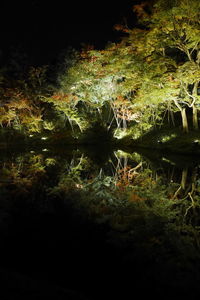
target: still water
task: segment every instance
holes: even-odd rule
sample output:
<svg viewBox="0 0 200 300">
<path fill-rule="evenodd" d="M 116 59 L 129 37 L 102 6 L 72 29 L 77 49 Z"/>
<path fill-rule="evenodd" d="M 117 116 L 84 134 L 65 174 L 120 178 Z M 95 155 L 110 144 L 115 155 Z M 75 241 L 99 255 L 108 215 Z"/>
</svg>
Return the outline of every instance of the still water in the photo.
<svg viewBox="0 0 200 300">
<path fill-rule="evenodd" d="M 9 149 L 0 151 L 0 249 L 1 253 L 0 272 L 2 287 L 2 299 L 41 299 L 105 299 L 119 296 L 123 299 L 130 299 L 130 294 L 134 297 L 139 292 L 141 297 L 147 294 L 156 298 L 194 296 L 200 291 L 200 209 L 200 157 L 168 155 L 145 150 L 125 151 L 118 149 L 86 147 L 82 148 L 48 149 L 44 148 L 16 150 Z"/>
</svg>

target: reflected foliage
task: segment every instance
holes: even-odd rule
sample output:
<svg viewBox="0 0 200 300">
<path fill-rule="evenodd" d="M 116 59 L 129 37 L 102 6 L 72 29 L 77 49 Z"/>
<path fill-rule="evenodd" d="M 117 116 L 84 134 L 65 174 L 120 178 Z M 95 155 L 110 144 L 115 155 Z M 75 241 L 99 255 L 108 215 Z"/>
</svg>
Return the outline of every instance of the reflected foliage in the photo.
<svg viewBox="0 0 200 300">
<path fill-rule="evenodd" d="M 26 233 L 25 241 L 29 233 L 25 226 L 29 222 L 33 235 L 30 239 L 31 251 L 35 265 L 32 269 L 33 274 L 38 274 L 34 268 L 39 268 L 54 282 L 65 281 L 64 273 L 70 270 L 66 281 L 72 285 L 77 281 L 80 289 L 91 283 L 89 289 L 95 289 L 99 283 L 109 285 L 112 292 L 117 286 L 121 287 L 123 300 L 124 286 L 128 283 L 130 291 L 141 290 L 145 287 L 154 291 L 161 299 L 165 290 L 169 299 L 176 294 L 190 296 L 199 291 L 200 261 L 200 162 L 198 157 L 175 157 L 170 149 L 198 153 L 200 143 L 198 128 L 199 124 L 200 86 L 200 35 L 199 0 L 169 1 L 157 0 L 135 5 L 133 9 L 138 19 L 137 27 L 131 29 L 126 26 L 116 25 L 115 29 L 123 33 L 120 41 L 108 44 L 105 49 L 98 50 L 88 44 L 78 52 L 71 49 L 52 75 L 50 66 L 29 67 L 13 76 L 11 70 L 0 70 L 0 214 L 0 233 L 5 245 L 1 246 L 5 253 L 13 251 L 5 263 L 12 264 L 19 268 L 18 262 L 11 259 L 14 254 L 12 240 L 16 243 L 21 231 Z M 89 280 L 84 276 L 88 266 L 88 261 L 98 263 L 99 269 L 94 266 L 90 267 Z M 132 153 L 129 146 L 133 145 L 135 141 L 144 148 Z M 97 243 L 101 250 L 93 253 L 93 238 Z M 147 150 L 150 142 L 153 149 L 164 149 L 166 153 L 162 151 L 156 152 Z M 98 270 L 106 271 L 111 260 L 110 274 L 103 274 Z M 44 251 L 45 266 L 40 257 L 40 251 Z M 181 133 L 188 133 L 192 128 L 193 132 L 188 136 Z M 101 283 L 104 275 L 107 282 Z M 136 274 L 133 279 L 129 272 Z M 90 147 L 95 144 L 98 149 Z M 28 267 L 23 266 L 24 273 Z M 112 276 L 114 284 L 110 283 Z M 22 249 L 18 249 L 18 256 Z M 61 269 L 63 274 L 58 274 Z M 17 143 L 11 143 L 17 139 Z"/>
<path fill-rule="evenodd" d="M 1 207 L 2 212 L 1 223 L 5 226 L 14 211 L 26 207 L 33 209 L 39 212 L 53 212 L 58 203 L 71 208 L 80 216 L 99 226 L 107 226 L 106 240 L 108 244 L 120 251 L 121 258 L 125 264 L 142 264 L 148 279 L 151 283 L 152 269 L 154 264 L 156 280 L 162 287 L 167 279 L 169 286 L 173 285 L 172 281 L 175 280 L 177 286 L 183 287 L 186 281 L 189 289 L 197 283 L 188 279 L 189 274 L 193 277 L 193 273 L 198 272 L 199 264 L 199 248 L 200 244 L 199 227 L 199 210 L 200 206 L 199 197 L 200 190 L 199 183 L 199 166 L 176 166 L 176 160 L 165 157 L 158 161 L 152 161 L 137 153 L 127 153 L 120 150 L 114 152 L 107 161 L 100 165 L 78 149 L 66 155 L 61 156 L 51 152 L 31 153 L 11 157 L 9 160 L 5 159 L 1 161 L 0 189 Z M 168 281 L 171 275 L 173 280 Z M 146 268 L 144 262 L 148 263 Z"/>
</svg>

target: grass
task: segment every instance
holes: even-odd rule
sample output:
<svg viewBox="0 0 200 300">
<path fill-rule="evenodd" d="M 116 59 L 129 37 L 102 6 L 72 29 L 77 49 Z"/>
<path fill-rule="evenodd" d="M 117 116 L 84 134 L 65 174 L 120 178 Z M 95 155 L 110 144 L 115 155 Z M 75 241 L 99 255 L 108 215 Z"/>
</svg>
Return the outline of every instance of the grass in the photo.
<svg viewBox="0 0 200 300">
<path fill-rule="evenodd" d="M 146 133 L 141 137 L 139 139 L 133 140 L 125 138 L 120 140 L 119 145 L 123 147 L 137 147 L 151 149 L 156 149 L 154 150 L 169 152 L 185 154 L 193 154 L 197 155 L 200 154 L 200 131 L 190 131 L 189 133 L 185 133 L 179 128 L 168 128 L 164 127 L 166 128 L 152 130 Z"/>
</svg>

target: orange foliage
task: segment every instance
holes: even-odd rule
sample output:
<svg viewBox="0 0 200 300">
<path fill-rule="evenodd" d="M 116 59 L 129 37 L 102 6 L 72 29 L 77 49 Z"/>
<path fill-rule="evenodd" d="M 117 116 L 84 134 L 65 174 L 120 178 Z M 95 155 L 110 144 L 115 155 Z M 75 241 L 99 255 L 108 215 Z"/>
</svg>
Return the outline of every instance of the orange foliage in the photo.
<svg viewBox="0 0 200 300">
<path fill-rule="evenodd" d="M 117 113 L 117 117 L 128 121 L 131 120 L 135 119 L 135 114 L 134 116 L 133 111 L 131 107 L 130 108 L 130 104 L 129 100 L 120 95 L 119 94 L 113 103 L 113 107 L 114 106 Z"/>
<path fill-rule="evenodd" d="M 114 24 L 114 29 L 117 31 L 121 31 L 127 33 L 130 31 L 130 30 L 123 25 L 121 24 L 116 24 L 115 26 Z"/>
<path fill-rule="evenodd" d="M 33 108 L 30 105 L 29 101 L 25 98 L 20 98 L 22 99 L 14 100 L 6 104 L 7 107 L 9 108 L 21 110 L 23 109 L 24 110 L 29 110 L 29 111 Z"/>
<path fill-rule="evenodd" d="M 134 193 L 130 195 L 128 200 L 130 201 L 128 202 L 136 202 L 145 201 L 146 199 L 141 197 Z"/>
<path fill-rule="evenodd" d="M 116 186 L 120 188 L 120 189 L 124 189 L 126 187 L 132 182 L 134 178 L 138 173 L 134 171 L 133 172 L 130 166 L 128 166 L 119 170 L 118 171 L 118 182 L 117 180 Z"/>
<path fill-rule="evenodd" d="M 94 50 L 94 46 L 92 45 L 84 45 L 84 46 L 80 54 L 80 57 L 83 59 L 89 59 L 90 57 L 89 52 L 93 50 Z"/>
<path fill-rule="evenodd" d="M 70 94 L 54 94 L 52 97 L 52 99 L 58 101 L 67 103 L 71 104 L 70 103 L 77 100 L 77 96 Z"/>
<path fill-rule="evenodd" d="M 149 4 L 146 0 L 146 2 L 144 2 L 140 4 L 135 5 L 133 6 L 133 10 L 136 14 L 138 17 L 139 18 L 141 18 L 147 16 L 147 12 L 145 10 L 146 7 L 150 5 Z"/>
</svg>

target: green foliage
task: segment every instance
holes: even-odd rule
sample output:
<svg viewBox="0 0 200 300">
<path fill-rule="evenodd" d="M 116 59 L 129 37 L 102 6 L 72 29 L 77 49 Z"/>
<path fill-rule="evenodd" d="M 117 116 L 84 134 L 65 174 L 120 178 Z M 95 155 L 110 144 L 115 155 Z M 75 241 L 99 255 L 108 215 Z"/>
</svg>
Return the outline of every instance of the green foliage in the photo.
<svg viewBox="0 0 200 300">
<path fill-rule="evenodd" d="M 193 195 L 194 205 L 191 207 L 192 202 L 191 198 L 183 197 L 183 193 L 174 197 L 176 191 L 179 185 L 179 169 L 173 165 L 173 172 L 178 182 L 172 183 L 169 178 L 169 169 L 165 172 L 160 159 L 156 169 L 157 156 L 155 161 L 146 160 L 139 153 L 127 153 L 120 151 L 115 152 L 115 160 L 110 158 L 107 163 L 100 167 L 86 156 L 77 151 L 69 153 L 65 151 L 62 157 L 58 154 L 42 153 L 25 153 L 16 157 L 12 155 L 10 161 L 5 160 L 0 163 L 0 180 L 1 214 L 0 218 L 1 226 L 7 223 L 6 215 L 16 214 L 16 209 L 20 210 L 21 215 L 27 210 L 34 213 L 57 214 L 56 208 L 65 218 L 65 210 L 68 217 L 73 218 L 73 213 L 101 229 L 106 228 L 106 245 L 112 244 L 112 250 L 120 254 L 118 264 L 122 261 L 132 269 L 138 264 L 139 270 L 147 275 L 147 282 L 151 284 L 152 268 L 156 285 L 166 286 L 166 280 L 170 280 L 169 285 L 174 283 L 183 289 L 185 283 L 189 284 L 193 280 L 188 280 L 187 275 L 191 278 L 192 271 L 199 275 L 199 249 L 200 245 L 199 226 L 199 180 L 192 180 L 192 184 L 197 183 Z M 194 174 L 188 178 L 187 192 Z M 75 222 L 80 222 L 80 218 L 75 218 Z M 150 170 L 149 165 L 156 165 Z M 168 179 L 166 183 L 165 174 Z"/>
<path fill-rule="evenodd" d="M 147 3 L 135 6 L 135 10 L 144 28 L 127 29 L 117 24 L 116 29 L 126 32 L 126 36 L 118 43 L 109 44 L 104 50 L 98 51 L 89 46 L 82 50 L 78 59 L 74 65 L 63 72 L 60 82 L 62 92 L 76 97 L 76 103 L 70 107 L 76 109 L 77 115 L 81 115 L 85 121 L 90 119 L 92 114 L 96 118 L 100 117 L 103 122 L 119 129 L 125 129 L 137 124 L 140 132 L 146 132 L 161 121 L 161 116 L 167 110 L 183 110 L 185 106 L 192 107 L 199 102 L 197 91 L 199 72 L 199 33 L 198 6 L 195 0 L 190 4 L 186 1 L 169 2 L 157 1 L 153 7 L 146 7 Z M 109 117 L 104 114 L 104 106 L 111 108 Z M 69 117 L 70 112 L 63 107 L 58 107 Z M 182 58 L 179 52 L 183 53 Z"/>
<path fill-rule="evenodd" d="M 133 132 L 132 138 L 142 134 L 162 123 L 162 117 L 168 112 L 180 111 L 184 132 L 189 131 L 186 108 L 193 111 L 193 128 L 198 129 L 199 90 L 200 40 L 200 26 L 199 15 L 200 5 L 197 0 L 185 1 L 158 0 L 151 5 L 147 2 L 135 5 L 134 10 L 138 17 L 139 25 L 134 28 L 126 28 L 121 25 L 116 25 L 115 29 L 125 33 L 120 42 L 108 44 L 104 50 L 97 50 L 92 46 L 85 46 L 79 53 L 71 48 L 67 50 L 61 66 L 60 62 L 57 71 L 57 80 L 55 86 L 47 84 L 48 66 L 28 68 L 25 76 L 13 81 L 10 85 L 5 83 L 5 78 L 1 77 L 1 87 L 0 91 L 1 103 L 0 126 L 5 127 L 10 127 L 26 132 L 40 132 L 44 130 L 52 131 L 61 130 L 70 125 L 73 136 L 77 138 L 89 131 L 97 122 L 112 132 L 126 132 L 130 138 Z M 49 110 L 55 118 L 51 121 Z"/>
</svg>

